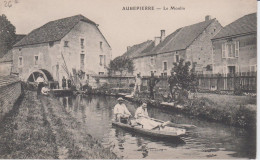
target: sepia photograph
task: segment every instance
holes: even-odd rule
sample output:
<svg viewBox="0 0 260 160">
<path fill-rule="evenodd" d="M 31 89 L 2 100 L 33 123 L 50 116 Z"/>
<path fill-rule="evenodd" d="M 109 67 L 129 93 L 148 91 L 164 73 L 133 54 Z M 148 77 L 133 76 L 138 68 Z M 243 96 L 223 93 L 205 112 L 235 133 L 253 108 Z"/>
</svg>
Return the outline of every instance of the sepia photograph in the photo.
<svg viewBox="0 0 260 160">
<path fill-rule="evenodd" d="M 0 159 L 257 159 L 257 0 L 108 0 L 0 0 Z"/>
</svg>

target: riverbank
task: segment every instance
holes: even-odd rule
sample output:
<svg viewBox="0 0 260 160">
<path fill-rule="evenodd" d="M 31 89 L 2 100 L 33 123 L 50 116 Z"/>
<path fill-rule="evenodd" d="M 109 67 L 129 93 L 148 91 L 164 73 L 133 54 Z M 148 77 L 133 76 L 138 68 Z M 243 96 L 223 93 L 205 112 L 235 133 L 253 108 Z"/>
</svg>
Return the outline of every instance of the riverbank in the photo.
<svg viewBox="0 0 260 160">
<path fill-rule="evenodd" d="M 38 100 L 36 97 L 36 92 L 29 91 L 25 91 L 24 96 L 19 98 L 19 99 L 12 109 L 4 118 L 0 125 L 0 158 L 4 159 L 5 158 L 13 159 L 17 158 L 26 159 L 66 159 L 71 158 L 101 159 L 106 158 L 111 159 L 118 158 L 115 154 L 111 152 L 109 148 L 105 148 L 96 140 L 90 135 L 86 133 L 86 127 L 66 112 L 64 108 L 58 100 L 50 97 L 40 96 Z"/>
<path fill-rule="evenodd" d="M 148 92 L 143 92 L 133 97 L 125 96 L 130 94 L 124 93 L 121 94 L 117 92 L 113 92 L 113 90 L 104 90 L 100 89 L 94 90 L 89 94 L 96 94 L 118 96 L 124 97 L 127 100 L 141 104 L 143 102 L 147 102 L 150 106 L 171 111 L 177 112 L 188 115 L 193 116 L 209 121 L 217 122 L 233 126 L 240 127 L 248 129 L 252 129 L 252 131 L 256 131 L 256 111 L 257 107 L 256 102 L 256 96 L 249 96 L 241 95 L 243 96 L 231 95 L 224 95 L 212 93 L 197 93 L 196 98 L 190 98 L 193 96 L 188 96 L 189 98 L 182 97 L 181 102 L 170 102 L 166 99 L 160 93 L 155 94 L 155 100 L 150 100 Z"/>
<path fill-rule="evenodd" d="M 168 104 L 162 101 L 157 99 L 153 101 L 149 100 L 151 99 L 137 97 L 128 100 L 141 102 L 142 101 L 147 101 L 151 106 L 156 107 L 162 108 L 197 117 L 205 120 L 222 123 L 228 125 L 245 128 L 249 129 L 256 130 L 256 98 L 243 96 L 238 96 L 222 95 L 222 96 L 215 94 L 200 94 L 197 98 L 189 99 L 185 99 L 183 103 L 170 103 Z"/>
</svg>

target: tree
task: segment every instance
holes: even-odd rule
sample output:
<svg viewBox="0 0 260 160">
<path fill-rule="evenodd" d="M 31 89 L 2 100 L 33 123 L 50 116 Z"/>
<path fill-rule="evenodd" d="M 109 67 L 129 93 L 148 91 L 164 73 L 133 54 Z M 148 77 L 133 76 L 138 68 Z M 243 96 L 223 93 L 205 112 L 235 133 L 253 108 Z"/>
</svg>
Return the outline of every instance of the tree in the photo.
<svg viewBox="0 0 260 160">
<path fill-rule="evenodd" d="M 6 54 L 8 50 L 12 49 L 13 43 L 15 42 L 16 36 L 16 30 L 15 26 L 11 24 L 11 23 L 4 14 L 0 16 L 0 57 L 1 57 L 5 54 Z"/>
<path fill-rule="evenodd" d="M 173 63 L 174 67 L 172 69 L 176 74 L 177 83 L 172 81 L 169 83 L 174 83 L 169 85 L 172 85 L 176 87 L 174 88 L 179 88 L 179 91 L 182 91 L 182 93 L 179 93 L 184 95 L 184 92 L 191 91 L 195 91 L 196 93 L 196 88 L 198 84 L 195 72 L 195 66 L 191 69 L 190 70 L 191 64 L 190 62 L 185 62 L 185 65 L 183 59 L 181 59 L 180 62 L 176 63 Z"/>
<path fill-rule="evenodd" d="M 132 60 L 132 59 L 129 58 L 124 56 L 121 56 L 117 57 L 113 60 L 112 60 L 109 65 L 109 69 L 110 75 L 112 71 L 113 72 L 119 71 L 122 77 L 123 74 L 123 71 L 125 71 L 129 73 L 133 73 L 134 69 L 134 64 Z"/>
</svg>

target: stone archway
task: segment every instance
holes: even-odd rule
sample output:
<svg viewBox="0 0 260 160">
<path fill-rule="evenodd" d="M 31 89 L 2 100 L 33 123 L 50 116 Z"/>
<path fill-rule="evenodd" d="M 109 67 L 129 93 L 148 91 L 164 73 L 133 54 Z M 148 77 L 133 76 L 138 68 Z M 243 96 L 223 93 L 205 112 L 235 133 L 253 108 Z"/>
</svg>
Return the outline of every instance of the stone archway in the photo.
<svg viewBox="0 0 260 160">
<path fill-rule="evenodd" d="M 43 76 L 45 80 L 50 81 L 54 81 L 53 77 L 50 72 L 44 69 L 38 69 L 40 70 L 36 70 L 32 72 L 30 72 L 32 73 L 28 76 L 27 81 L 32 82 L 33 82 L 37 79 L 39 75 L 42 75 Z"/>
</svg>

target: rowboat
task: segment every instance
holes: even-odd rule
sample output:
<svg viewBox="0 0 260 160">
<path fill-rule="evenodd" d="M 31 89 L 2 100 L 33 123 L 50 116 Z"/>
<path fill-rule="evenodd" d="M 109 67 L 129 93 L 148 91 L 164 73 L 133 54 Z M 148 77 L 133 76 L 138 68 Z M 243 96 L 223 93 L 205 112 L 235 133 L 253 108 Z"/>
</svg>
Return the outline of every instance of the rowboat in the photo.
<svg viewBox="0 0 260 160">
<path fill-rule="evenodd" d="M 185 135 L 186 131 L 187 130 L 179 128 L 171 127 L 170 126 L 170 130 L 165 130 L 153 129 L 151 130 L 142 128 L 142 126 L 140 125 L 131 126 L 131 125 L 118 122 L 114 122 L 116 121 L 112 122 L 112 125 L 118 127 L 122 128 L 129 131 L 137 133 L 151 137 L 158 139 L 164 139 L 168 141 L 176 141 L 176 140 L 180 142 L 185 142 L 181 139 L 180 135 L 181 136 Z"/>
</svg>

